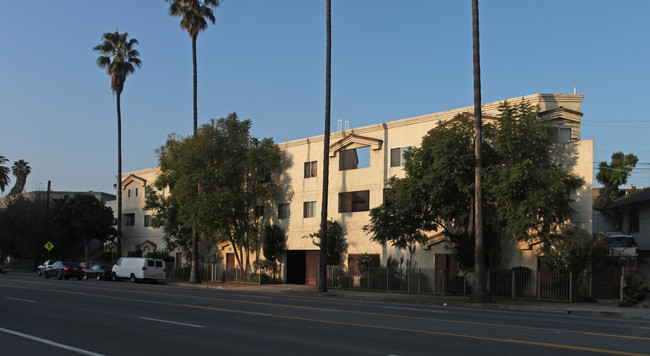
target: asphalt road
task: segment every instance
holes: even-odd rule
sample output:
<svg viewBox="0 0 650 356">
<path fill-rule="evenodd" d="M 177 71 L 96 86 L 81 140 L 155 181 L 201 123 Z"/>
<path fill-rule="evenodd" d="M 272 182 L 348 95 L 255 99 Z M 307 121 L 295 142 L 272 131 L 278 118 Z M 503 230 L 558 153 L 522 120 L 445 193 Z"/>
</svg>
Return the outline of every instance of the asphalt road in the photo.
<svg viewBox="0 0 650 356">
<path fill-rule="evenodd" d="M 250 293 L 227 290 L 186 288 L 152 284 L 87 280 L 47 280 L 26 274 L 0 274 L 0 347 L 2 355 L 196 355 L 200 354 L 219 355 L 437 355 L 547 355 L 551 353 L 566 355 L 579 355 L 603 353 L 627 355 L 636 354 L 650 354 L 650 322 L 431 306 L 399 303 L 385 303 L 298 295 Z"/>
</svg>

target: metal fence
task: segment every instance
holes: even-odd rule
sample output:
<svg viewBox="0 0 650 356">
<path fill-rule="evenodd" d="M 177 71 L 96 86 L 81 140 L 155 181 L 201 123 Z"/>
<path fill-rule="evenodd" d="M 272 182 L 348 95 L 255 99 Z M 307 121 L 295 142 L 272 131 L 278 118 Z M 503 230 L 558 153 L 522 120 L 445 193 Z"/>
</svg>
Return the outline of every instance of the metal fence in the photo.
<svg viewBox="0 0 650 356">
<path fill-rule="evenodd" d="M 466 296 L 471 294 L 472 274 L 451 273 L 447 270 L 440 270 L 424 268 L 410 269 L 405 269 L 386 267 L 368 267 L 365 273 L 351 273 L 347 268 L 340 266 L 328 266 L 327 281 L 328 288 L 337 289 L 353 289 L 374 291 L 410 293 L 416 294 L 451 295 Z M 569 273 L 565 274 L 550 272 L 533 271 L 527 268 L 519 267 L 506 270 L 494 270 L 488 272 L 488 289 L 490 296 L 517 299 L 524 299 L 568 302 L 592 297 L 591 292 L 591 275 L 587 273 L 576 276 Z"/>
<path fill-rule="evenodd" d="M 260 274 L 253 271 L 246 272 L 244 269 L 236 267 L 235 265 L 226 265 L 225 269 L 223 264 L 206 263 L 201 265 L 199 269 L 199 277 L 202 281 L 209 282 L 228 282 L 247 283 L 260 284 Z M 167 268 L 167 279 L 190 279 L 191 269 L 190 265 L 185 267 L 177 268 Z"/>
</svg>

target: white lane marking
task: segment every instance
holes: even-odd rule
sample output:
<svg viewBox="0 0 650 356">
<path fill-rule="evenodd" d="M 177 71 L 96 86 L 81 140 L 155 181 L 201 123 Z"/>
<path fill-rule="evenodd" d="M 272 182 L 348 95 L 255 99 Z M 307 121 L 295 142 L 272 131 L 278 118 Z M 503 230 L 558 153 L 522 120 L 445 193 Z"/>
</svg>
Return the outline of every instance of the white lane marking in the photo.
<svg viewBox="0 0 650 356">
<path fill-rule="evenodd" d="M 204 326 L 183 323 L 170 321 L 157 319 L 142 317 L 138 318 L 140 319 L 154 321 L 174 324 L 186 326 L 199 328 L 203 328 Z"/>
<path fill-rule="evenodd" d="M 228 296 L 248 297 L 249 297 L 265 299 L 272 299 L 272 297 L 264 296 L 255 295 L 243 294 L 228 294 Z"/>
<path fill-rule="evenodd" d="M 406 308 L 400 307 L 392 307 L 382 306 L 382 308 L 389 309 L 405 310 L 412 311 L 424 312 L 435 313 L 440 313 L 445 314 L 449 312 L 444 311 L 431 310 L 427 309 Z"/>
<path fill-rule="evenodd" d="M 26 334 L 14 331 L 8 329 L 0 328 L 0 332 L 4 332 L 10 334 L 25 338 L 57 347 L 78 353 L 85 355 L 94 356 L 103 356 L 105 355 L 85 350 L 62 344 L 51 341 Z"/>
<path fill-rule="evenodd" d="M 650 329 L 650 327 L 639 327 L 642 329 Z"/>
<path fill-rule="evenodd" d="M 6 297 L 5 297 L 6 299 L 20 301 L 32 303 L 37 303 L 36 301 L 23 299 L 18 298 Z"/>
</svg>

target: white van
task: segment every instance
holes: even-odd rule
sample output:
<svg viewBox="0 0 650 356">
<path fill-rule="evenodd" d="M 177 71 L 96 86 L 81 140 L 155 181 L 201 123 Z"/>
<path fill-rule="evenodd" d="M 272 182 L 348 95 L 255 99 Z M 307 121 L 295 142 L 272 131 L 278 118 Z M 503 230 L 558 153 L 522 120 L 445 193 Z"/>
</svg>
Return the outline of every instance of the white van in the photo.
<svg viewBox="0 0 650 356">
<path fill-rule="evenodd" d="M 127 257 L 124 257 L 119 259 L 113 267 L 111 275 L 113 281 L 117 281 L 121 279 L 130 279 L 132 283 L 141 280 L 149 280 L 154 282 L 165 279 L 166 273 L 166 269 L 164 260 L 151 258 Z"/>
</svg>

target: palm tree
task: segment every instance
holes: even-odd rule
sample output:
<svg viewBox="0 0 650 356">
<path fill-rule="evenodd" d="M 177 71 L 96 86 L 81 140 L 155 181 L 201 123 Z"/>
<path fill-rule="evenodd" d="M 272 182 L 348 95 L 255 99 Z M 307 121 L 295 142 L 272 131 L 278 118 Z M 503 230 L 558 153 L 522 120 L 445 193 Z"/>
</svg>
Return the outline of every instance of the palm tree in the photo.
<svg viewBox="0 0 650 356">
<path fill-rule="evenodd" d="M 208 24 L 206 19 L 214 24 L 216 20 L 214 15 L 214 11 L 220 4 L 222 0 L 165 0 L 171 3 L 169 9 L 169 15 L 173 17 L 181 17 L 180 27 L 187 31 L 192 40 L 193 76 L 193 131 L 195 135 L 197 131 L 197 70 L 196 47 L 196 41 L 199 33 L 207 28 Z"/>
<path fill-rule="evenodd" d="M 319 292 L 327 292 L 327 223 L 328 202 L 329 168 L 330 117 L 331 107 L 330 108 L 331 100 L 331 0 L 326 0 L 326 30 L 327 34 L 326 65 L 326 92 L 325 115 L 325 123 L 323 159 L 323 176 L 322 199 L 321 217 L 320 228 L 321 226 L 320 247 L 319 280 Z"/>
<path fill-rule="evenodd" d="M 481 152 L 482 130 L 481 95 L 480 66 L 479 23 L 478 0 L 472 0 L 473 36 L 473 62 L 474 84 L 474 103 L 475 125 L 475 185 L 474 208 L 475 257 L 475 277 L 472 300 L 476 302 L 489 302 L 489 295 L 487 289 L 487 276 L 483 229 L 482 204 L 482 187 L 481 180 L 482 158 Z"/>
<path fill-rule="evenodd" d="M 21 159 L 14 162 L 12 168 L 12 172 L 15 177 L 16 175 L 16 182 L 14 186 L 10 191 L 8 195 L 15 195 L 20 194 L 23 192 L 26 182 L 27 177 L 31 172 L 31 168 L 28 164 L 30 163 Z"/>
<path fill-rule="evenodd" d="M 5 163 L 9 161 L 5 156 L 1 155 L 0 156 L 0 192 L 4 192 L 10 181 L 10 179 L 9 175 L 10 171 L 9 167 L 4 166 Z"/>
<path fill-rule="evenodd" d="M 127 76 L 135 72 L 135 66 L 141 68 L 141 60 L 138 58 L 140 54 L 134 47 L 139 42 L 135 39 L 128 39 L 128 33 L 120 34 L 117 29 L 114 33 L 104 33 L 102 36 L 103 42 L 92 49 L 101 54 L 97 59 L 97 64 L 99 68 L 106 69 L 107 74 L 111 77 L 111 88 L 116 96 L 117 114 L 118 159 L 117 190 L 118 205 L 117 218 L 117 249 L 118 257 L 121 257 L 122 237 L 122 165 L 121 142 L 121 114 L 120 99 L 124 86 L 125 81 Z"/>
<path fill-rule="evenodd" d="M 187 31 L 192 40 L 193 80 L 193 134 L 196 135 L 198 130 L 197 87 L 197 70 L 196 47 L 196 41 L 199 33 L 207 28 L 208 24 L 206 19 L 214 24 L 216 20 L 214 15 L 214 11 L 220 4 L 222 0 L 165 0 L 170 3 L 169 15 L 173 17 L 181 17 L 180 27 Z M 200 283 L 199 272 L 198 235 L 197 235 L 195 218 L 193 218 L 192 225 L 192 266 L 190 274 L 190 283 Z M 197 191 L 200 192 L 200 187 L 197 187 Z"/>
</svg>

